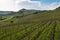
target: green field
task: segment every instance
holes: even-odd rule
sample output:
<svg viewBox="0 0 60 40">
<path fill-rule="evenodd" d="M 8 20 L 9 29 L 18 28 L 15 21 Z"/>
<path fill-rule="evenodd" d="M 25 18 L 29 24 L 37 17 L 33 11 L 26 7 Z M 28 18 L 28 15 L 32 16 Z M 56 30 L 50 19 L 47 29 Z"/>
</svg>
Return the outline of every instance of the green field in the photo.
<svg viewBox="0 0 60 40">
<path fill-rule="evenodd" d="M 60 40 L 60 8 L 56 8 L 58 9 L 51 11 L 47 11 L 35 14 L 33 14 L 26 16 L 18 18 L 16 18 L 16 17 L 11 15 L 9 16 L 5 16 L 6 19 L 2 20 L 0 20 L 0 40 Z M 15 13 L 15 15 L 16 15 L 16 14 Z M 4 16 L 3 17 L 4 19 Z"/>
</svg>

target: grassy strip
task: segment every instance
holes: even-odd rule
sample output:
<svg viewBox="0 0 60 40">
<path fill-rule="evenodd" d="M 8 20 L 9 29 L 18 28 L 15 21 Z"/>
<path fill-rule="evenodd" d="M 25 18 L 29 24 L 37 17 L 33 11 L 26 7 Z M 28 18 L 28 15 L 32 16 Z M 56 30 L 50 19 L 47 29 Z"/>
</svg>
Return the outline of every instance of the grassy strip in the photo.
<svg viewBox="0 0 60 40">
<path fill-rule="evenodd" d="M 60 40 L 60 21 L 57 20 L 57 26 L 55 31 L 55 35 L 54 39 L 56 40 Z"/>
<path fill-rule="evenodd" d="M 48 26 L 46 27 L 42 33 L 37 40 L 45 40 L 49 37 L 47 37 L 48 35 L 46 34 L 49 34 L 50 30 L 52 27 L 54 22 L 53 22 Z"/>
</svg>

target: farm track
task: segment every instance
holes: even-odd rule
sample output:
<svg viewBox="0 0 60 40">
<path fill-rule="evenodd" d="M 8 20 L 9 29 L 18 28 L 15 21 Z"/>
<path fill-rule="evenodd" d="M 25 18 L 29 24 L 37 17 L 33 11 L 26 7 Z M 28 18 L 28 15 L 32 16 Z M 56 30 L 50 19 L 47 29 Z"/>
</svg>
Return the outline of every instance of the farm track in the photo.
<svg viewBox="0 0 60 40">
<path fill-rule="evenodd" d="M 42 31 L 39 31 L 37 35 L 33 38 L 31 39 L 33 40 L 37 40 L 38 36 L 39 37 L 46 27 L 47 27 L 51 24 L 51 21 L 48 25 L 48 26 L 44 27 L 43 29 L 42 27 Z M 43 28 L 44 25 L 46 24 L 42 25 Z"/>
</svg>

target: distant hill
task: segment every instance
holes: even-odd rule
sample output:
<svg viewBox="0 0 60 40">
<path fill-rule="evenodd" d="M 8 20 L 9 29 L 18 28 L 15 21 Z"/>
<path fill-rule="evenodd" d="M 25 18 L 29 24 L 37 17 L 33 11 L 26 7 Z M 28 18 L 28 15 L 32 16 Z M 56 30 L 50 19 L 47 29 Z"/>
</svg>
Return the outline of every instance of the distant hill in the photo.
<svg viewBox="0 0 60 40">
<path fill-rule="evenodd" d="M 54 14 L 54 15 L 60 11 L 60 7 L 59 7 L 54 10 L 43 10 L 45 11 L 37 10 L 30 10 L 24 9 L 24 8 L 16 12 L 10 11 L 0 11 L 0 14 L 5 14 L 17 16 L 24 16 L 28 15 L 41 13 L 45 15 L 50 16 Z M 56 15 L 59 15 L 60 13 L 58 14 Z M 46 14 L 47 13 L 49 14 Z"/>
<path fill-rule="evenodd" d="M 26 15 L 31 14 L 32 14 L 36 12 L 40 12 L 40 10 L 30 10 L 22 9 L 17 12 L 18 13 Z"/>
<path fill-rule="evenodd" d="M 38 10 L 32 10 L 22 9 L 17 12 L 12 12 L 9 14 L 8 15 L 20 16 L 24 16 L 34 14 L 36 14 L 42 11 Z"/>
</svg>

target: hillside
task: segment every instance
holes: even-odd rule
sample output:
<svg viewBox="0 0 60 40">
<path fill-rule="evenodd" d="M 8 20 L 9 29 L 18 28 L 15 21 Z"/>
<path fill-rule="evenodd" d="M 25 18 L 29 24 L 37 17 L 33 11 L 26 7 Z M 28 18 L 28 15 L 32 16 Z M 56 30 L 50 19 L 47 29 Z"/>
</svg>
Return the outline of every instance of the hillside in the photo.
<svg viewBox="0 0 60 40">
<path fill-rule="evenodd" d="M 49 10 L 49 11 L 47 11 L 45 10 L 45 11 L 40 11 L 38 10 L 38 11 L 37 10 L 26 10 L 26 9 L 23 9 L 19 11 L 14 13 L 13 11 L 11 14 L 6 15 L 7 17 L 6 18 L 7 18 L 7 20 L 6 19 L 4 21 L 3 20 L 2 21 L 0 21 L 0 40 L 60 40 L 60 7 L 54 10 Z M 28 16 L 27 14 L 29 14 Z M 33 13 L 31 14 L 31 13 Z M 21 15 L 23 15 L 21 16 Z M 13 13 L 13 14 L 12 14 Z M 27 16 L 26 16 L 27 15 Z M 5 16 L 4 17 L 5 17 Z"/>
<path fill-rule="evenodd" d="M 60 15 L 60 9 L 58 7 L 56 10 L 50 11 L 41 12 L 40 14 L 40 12 L 37 14 L 33 14 L 22 18 L 22 19 L 30 21 L 29 20 L 31 21 L 32 20 L 37 20 L 38 22 L 38 18 L 40 20 L 54 20 L 58 19 L 59 21 Z"/>
</svg>

